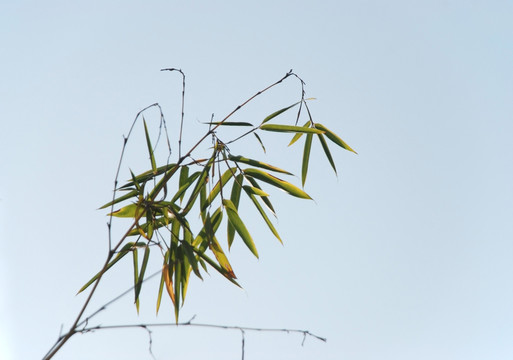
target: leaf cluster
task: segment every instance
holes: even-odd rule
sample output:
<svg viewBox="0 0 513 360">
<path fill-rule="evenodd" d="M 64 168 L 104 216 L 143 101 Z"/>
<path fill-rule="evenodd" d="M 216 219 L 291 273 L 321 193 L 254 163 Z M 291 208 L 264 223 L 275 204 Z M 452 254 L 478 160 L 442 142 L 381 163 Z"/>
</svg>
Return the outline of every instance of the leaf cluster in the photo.
<svg viewBox="0 0 513 360">
<path fill-rule="evenodd" d="M 282 190 L 288 195 L 302 199 L 312 199 L 303 189 L 307 176 L 313 137 L 317 138 L 329 163 L 336 173 L 336 166 L 329 147 L 329 142 L 349 151 L 354 152 L 341 138 L 322 124 L 313 122 L 303 91 L 301 100 L 274 112 L 255 125 L 248 122 L 228 121 L 233 112 L 219 122 L 209 122 L 207 132 L 190 151 L 173 163 L 157 166 L 154 147 L 145 120 L 143 124 L 150 165 L 149 170 L 137 175 L 132 173 L 128 181 L 115 189 L 116 193 L 123 193 L 101 207 L 101 209 L 120 207 L 110 212 L 110 217 L 131 218 L 132 224 L 118 244 L 111 249 L 111 256 L 105 267 L 81 288 L 79 292 L 85 290 L 124 257 L 131 254 L 133 262 L 134 300 L 138 311 L 140 294 L 151 255 L 156 252 L 160 254 L 162 270 L 156 305 L 158 313 L 165 289 L 174 305 L 175 318 L 178 323 L 180 309 L 185 300 L 191 273 L 203 280 L 202 273 L 213 269 L 235 285 L 239 286 L 235 273 L 225 250 L 229 250 L 236 239 L 241 240 L 252 254 L 258 258 L 259 254 L 253 237 L 246 226 L 247 220 L 240 211 L 240 205 L 244 198 L 253 205 L 269 230 L 278 241 L 282 240 L 272 220 L 276 213 L 269 194 L 265 189 L 272 188 Z M 289 146 L 304 138 L 300 188 L 288 180 L 292 173 L 262 161 L 231 153 L 228 146 L 231 142 L 244 140 L 251 133 L 266 152 L 262 136 L 265 131 L 292 135 Z M 216 129 L 226 126 L 240 128 L 243 133 L 234 140 L 225 143 L 217 135 Z M 207 157 L 199 159 L 192 157 L 199 144 L 210 137 L 214 140 L 211 152 Z M 279 116 L 295 107 L 299 107 L 295 124 L 275 123 Z M 303 108 L 307 110 L 308 120 L 302 127 L 297 125 Z M 226 241 L 219 241 L 220 229 L 226 229 Z M 264 90 L 278 84 L 293 73 L 289 73 L 284 78 Z M 199 216 L 199 226 L 193 226 Z M 255 95 L 241 106 L 253 99 Z"/>
</svg>

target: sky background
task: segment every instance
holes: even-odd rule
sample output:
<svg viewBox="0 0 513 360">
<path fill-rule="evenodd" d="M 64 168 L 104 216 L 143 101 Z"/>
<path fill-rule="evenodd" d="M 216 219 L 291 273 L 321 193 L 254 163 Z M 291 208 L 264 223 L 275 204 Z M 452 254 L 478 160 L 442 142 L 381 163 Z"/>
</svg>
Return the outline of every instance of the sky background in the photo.
<svg viewBox="0 0 513 360">
<path fill-rule="evenodd" d="M 176 156 L 181 86 L 180 74 L 159 72 L 160 68 L 179 67 L 187 74 L 184 148 L 204 133 L 200 122 L 221 118 L 242 102 L 292 69 L 306 81 L 314 119 L 332 129 L 358 151 L 359 156 L 331 147 L 339 172 L 335 177 L 318 146 L 314 149 L 306 189 L 316 202 L 290 199 L 281 193 L 271 194 L 278 211 L 278 229 L 285 243 L 281 247 L 258 218 L 247 220 L 261 255 L 257 261 L 239 240 L 229 256 L 244 290 L 235 287 L 213 272 L 202 282 L 193 278 L 180 318 L 185 321 L 196 315 L 195 322 L 270 328 L 306 329 L 328 339 L 327 344 L 308 337 L 303 347 L 301 334 L 246 332 L 246 359 L 345 359 L 349 360 L 454 359 L 513 359 L 513 150 L 510 142 L 513 134 L 513 4 L 509 1 L 335 1 L 222 1 L 213 3 L 161 1 L 0 1 L 0 225 L 0 359 L 39 359 L 58 338 L 61 323 L 67 330 L 86 297 L 75 293 L 102 266 L 107 250 L 106 212 L 95 210 L 110 199 L 122 139 L 138 111 L 156 101 L 162 105 Z M 196 328 L 162 328 L 153 330 L 153 353 L 157 359 L 240 359 L 241 335 L 236 331 Z M 76 335 L 55 359 L 150 359 L 147 333 L 139 328 Z M 94 325 L 173 321 L 171 302 L 166 297 L 158 317 L 154 317 L 157 280 L 144 285 L 139 318 L 129 295 L 93 320 Z M 300 173 L 301 146 L 286 148 L 289 137 L 268 136 L 268 155 L 260 153 L 253 140 L 232 149 Z M 235 119 L 257 123 L 268 114 L 299 99 L 301 88 L 297 81 L 291 79 L 250 106 Z M 89 310 L 93 310 L 132 285 L 131 258 L 106 276 Z M 147 170 L 146 150 L 139 125 L 125 162 L 137 171 Z M 126 222 L 115 222 L 113 234 L 120 234 Z M 146 118 L 157 125 L 158 114 L 149 112 Z M 161 267 L 156 256 L 149 272 Z M 295 121 L 292 112 L 280 120 Z"/>
</svg>

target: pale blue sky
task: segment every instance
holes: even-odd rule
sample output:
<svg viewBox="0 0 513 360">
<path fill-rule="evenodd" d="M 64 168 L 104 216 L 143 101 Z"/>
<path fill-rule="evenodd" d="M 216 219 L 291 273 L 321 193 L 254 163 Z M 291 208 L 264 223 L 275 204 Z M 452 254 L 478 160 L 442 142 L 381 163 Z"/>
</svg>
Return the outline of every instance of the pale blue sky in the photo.
<svg viewBox="0 0 513 360">
<path fill-rule="evenodd" d="M 138 110 L 157 101 L 163 106 L 172 138 L 176 141 L 181 85 L 179 75 L 159 72 L 164 67 L 181 67 L 187 75 L 185 146 L 202 134 L 200 122 L 224 115 L 249 96 L 282 76 L 291 68 L 307 82 L 307 95 L 318 98 L 311 106 L 315 120 L 338 132 L 360 155 L 334 150 L 339 177 L 334 176 L 317 148 L 306 188 L 316 202 L 297 201 L 275 193 L 279 216 L 278 228 L 286 244 L 281 247 L 259 220 L 247 223 L 256 235 L 261 260 L 257 260 L 240 244 L 233 247 L 230 258 L 245 290 L 234 287 L 215 274 L 191 284 L 181 320 L 197 315 L 196 322 L 247 326 L 307 329 L 329 339 L 326 344 L 309 338 L 301 348 L 301 335 L 246 333 L 246 359 L 346 359 L 350 360 L 469 359 L 513 359 L 513 153 L 511 142 L 513 131 L 513 4 L 508 1 L 343 1 L 261 1 L 250 4 L 230 0 L 210 4 L 164 1 L 0 2 L 0 149 L 3 155 L 0 165 L 0 271 L 0 359 L 40 359 L 56 339 L 62 323 L 67 329 L 85 298 L 74 293 L 102 265 L 107 245 L 105 212 L 94 210 L 109 199 L 122 138 Z M 152 349 L 157 359 L 183 358 L 240 359 L 240 333 L 194 328 L 155 329 Z M 75 336 L 55 359 L 150 359 L 147 334 L 141 330 L 123 330 Z M 139 319 L 130 296 L 96 319 L 101 324 L 172 321 L 171 301 L 166 301 L 158 318 L 154 316 L 156 285 L 152 281 L 143 297 Z M 291 81 L 248 108 L 240 121 L 254 121 L 298 99 L 298 83 Z M 119 269 L 106 277 L 91 310 L 132 284 L 129 259 Z M 286 149 L 271 137 L 268 145 L 280 155 L 273 161 L 299 174 L 301 147 Z M 142 170 L 144 156 L 132 161 Z M 254 155 L 273 163 L 272 156 Z M 117 224 L 114 233 L 121 233 L 122 223 Z"/>
</svg>

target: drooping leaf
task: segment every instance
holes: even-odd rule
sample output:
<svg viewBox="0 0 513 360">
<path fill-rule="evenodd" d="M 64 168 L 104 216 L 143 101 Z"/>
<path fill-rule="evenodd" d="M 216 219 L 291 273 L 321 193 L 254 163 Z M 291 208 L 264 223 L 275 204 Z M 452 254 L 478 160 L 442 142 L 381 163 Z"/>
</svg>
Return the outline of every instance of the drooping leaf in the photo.
<svg viewBox="0 0 513 360">
<path fill-rule="evenodd" d="M 231 196 L 230 198 L 236 209 L 238 209 L 240 198 L 241 191 L 241 187 L 243 180 L 244 179 L 243 174 L 239 174 L 235 179 L 235 180 L 232 187 Z M 235 229 L 233 225 L 228 221 L 227 228 L 227 235 L 228 249 L 230 249 L 233 242 L 235 233 Z"/>
<path fill-rule="evenodd" d="M 250 186 L 245 185 L 243 187 L 246 192 L 246 193 L 259 196 L 262 197 L 262 196 L 265 197 L 269 196 L 269 194 L 258 188 Z"/>
<path fill-rule="evenodd" d="M 288 125 L 270 124 L 260 125 L 260 129 L 266 131 L 276 132 L 291 133 L 297 133 L 318 134 L 322 134 L 325 132 L 324 131 L 314 128 Z"/>
<path fill-rule="evenodd" d="M 182 244 L 185 256 L 187 257 L 188 261 L 192 268 L 196 276 L 203 280 L 203 279 L 199 270 L 198 263 L 198 259 L 195 257 L 192 246 L 187 242 L 184 241 Z"/>
<path fill-rule="evenodd" d="M 266 153 L 266 149 L 259 135 L 255 132 L 253 133 L 256 138 L 260 144 L 262 148 L 264 153 Z"/>
<path fill-rule="evenodd" d="M 233 279 L 227 271 L 221 267 L 214 261 L 203 252 L 197 252 L 197 253 L 200 258 L 204 260 L 206 262 L 228 280 L 234 284 L 239 287 L 241 287 L 237 282 L 235 279 Z M 206 270 L 206 267 L 203 268 Z"/>
<path fill-rule="evenodd" d="M 262 122 L 263 125 L 275 117 L 292 108 L 300 103 L 301 102 L 297 102 L 297 103 L 291 105 L 287 107 L 281 109 L 271 114 L 265 118 L 264 119 Z"/>
<path fill-rule="evenodd" d="M 176 323 L 178 323 L 180 305 L 182 282 L 183 281 L 182 276 L 182 259 L 181 248 L 177 248 L 175 267 L 174 286 L 175 300 L 174 304 L 175 316 Z"/>
<path fill-rule="evenodd" d="M 224 252 L 216 238 L 215 237 L 211 239 L 210 244 L 210 249 L 214 254 L 219 264 L 229 275 L 231 277 L 235 279 L 236 277 L 232 267 L 227 258 Z"/>
<path fill-rule="evenodd" d="M 134 279 L 134 289 L 138 288 L 137 287 L 138 281 L 138 277 L 139 273 L 138 270 L 138 251 L 136 247 L 132 252 L 133 254 L 133 259 Z M 135 302 L 137 311 L 139 314 L 139 300 L 136 293 Z"/>
<path fill-rule="evenodd" d="M 164 282 L 166 286 L 166 289 L 173 303 L 174 305 L 175 303 L 175 299 L 174 288 L 172 279 L 173 277 L 174 271 L 172 271 L 174 265 L 165 264 L 162 271 L 164 278 Z"/>
<path fill-rule="evenodd" d="M 239 216 L 237 209 L 233 203 L 229 199 L 224 199 L 223 204 L 226 210 L 228 217 L 229 221 L 231 222 L 235 229 L 246 245 L 254 255 L 258 258 L 258 253 L 256 247 L 250 234 L 246 227 Z"/>
<path fill-rule="evenodd" d="M 358 154 L 354 150 L 337 135 L 333 132 L 325 127 L 324 125 L 317 123 L 316 122 L 315 127 L 315 128 L 321 130 L 325 133 L 326 137 L 339 146 L 343 148 L 356 154 Z"/>
<path fill-rule="evenodd" d="M 277 231 L 265 212 L 255 195 L 248 191 L 248 187 L 244 187 L 244 189 L 250 198 L 253 202 L 255 206 L 266 223 L 271 231 L 282 244 L 284 244 L 283 243 Z"/>
<path fill-rule="evenodd" d="M 194 173 L 189 177 L 183 181 L 183 183 L 180 181 L 181 184 L 178 191 L 176 193 L 171 200 L 173 203 L 180 199 L 180 203 L 184 197 L 186 192 L 190 186 L 191 186 L 201 173 L 200 171 Z"/>
<path fill-rule="evenodd" d="M 307 134 L 306 137 L 303 155 L 302 166 L 302 183 L 303 189 L 305 184 L 308 170 L 312 140 L 313 135 L 311 134 Z"/>
<path fill-rule="evenodd" d="M 295 186 L 288 182 L 278 178 L 270 174 L 257 169 L 251 168 L 242 170 L 247 175 L 268 183 L 285 191 L 291 195 L 299 198 L 308 199 L 312 199 L 307 193 Z"/>
<path fill-rule="evenodd" d="M 215 159 L 217 154 L 217 150 L 215 150 L 212 156 L 204 167 L 196 183 L 196 185 L 186 205 L 182 211 L 183 215 L 186 215 L 192 208 L 201 190 L 206 186 L 209 173 L 211 167 Z"/>
<path fill-rule="evenodd" d="M 152 169 L 153 173 L 156 174 L 157 170 L 156 163 L 154 155 L 154 153 L 149 134 L 146 122 L 143 116 L 143 121 L 145 133 L 146 141 L 150 158 Z"/>
<path fill-rule="evenodd" d="M 139 295 L 141 291 L 143 282 L 144 282 L 144 276 L 148 262 L 150 253 L 150 249 L 149 245 L 147 246 L 146 246 L 143 258 L 143 263 L 142 261 L 140 272 L 137 278 L 137 282 L 135 286 L 135 300 L 138 308 L 139 299 Z"/>
<path fill-rule="evenodd" d="M 299 140 L 304 133 L 300 132 L 295 134 L 288 145 L 289 146 L 290 146 L 296 142 L 298 140 Z M 312 122 L 308 121 L 302 126 L 308 128 Z"/>
<path fill-rule="evenodd" d="M 157 299 L 156 309 L 156 313 L 158 316 L 159 308 L 160 308 L 163 291 L 163 289 L 165 281 L 165 272 L 167 272 L 167 266 L 169 259 L 169 250 L 167 250 L 164 256 L 163 271 L 162 269 L 161 275 L 159 289 Z"/>
<path fill-rule="evenodd" d="M 335 164 L 330 151 L 327 143 L 323 135 L 318 135 L 318 137 L 319 139 L 325 154 L 333 169 L 335 173 L 336 175 L 337 173 L 337 172 Z"/>
<path fill-rule="evenodd" d="M 264 202 L 264 203 L 270 212 L 276 217 L 276 214 L 273 206 L 269 199 L 269 197 L 262 197 L 262 199 Z M 260 186 L 257 181 L 254 178 L 250 177 L 245 178 L 252 184 L 252 186 L 258 189 L 262 190 Z"/>
<path fill-rule="evenodd" d="M 243 157 L 244 156 L 234 156 L 230 155 L 229 154 L 228 159 L 235 162 L 242 163 L 254 166 L 268 170 L 270 170 L 276 172 L 283 173 L 288 175 L 292 175 L 291 173 L 287 171 L 266 163 L 265 163 L 255 160 Z"/>
</svg>

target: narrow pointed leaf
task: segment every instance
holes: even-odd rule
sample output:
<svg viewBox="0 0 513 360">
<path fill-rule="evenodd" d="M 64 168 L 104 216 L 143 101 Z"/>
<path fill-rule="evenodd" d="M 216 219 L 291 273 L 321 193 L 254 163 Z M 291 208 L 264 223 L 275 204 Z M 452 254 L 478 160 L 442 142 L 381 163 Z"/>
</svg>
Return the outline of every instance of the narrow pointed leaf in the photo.
<svg viewBox="0 0 513 360">
<path fill-rule="evenodd" d="M 296 142 L 296 141 L 300 139 L 303 134 L 304 133 L 296 133 L 293 137 L 288 145 L 289 146 L 290 146 Z M 312 122 L 308 121 L 302 126 L 308 128 Z"/>
<path fill-rule="evenodd" d="M 143 121 L 146 139 L 147 145 L 151 163 L 153 173 L 156 174 L 157 170 L 156 163 L 154 155 L 154 153 L 149 134 L 146 122 L 143 117 Z"/>
<path fill-rule="evenodd" d="M 318 135 L 318 137 L 320 141 L 325 154 L 333 169 L 335 173 L 336 175 L 337 173 L 337 172 L 335 164 L 330 151 L 327 143 L 323 135 Z"/>
<path fill-rule="evenodd" d="M 307 176 L 310 155 L 312 140 L 313 135 L 311 134 L 307 134 L 306 137 L 303 155 L 302 166 L 302 183 L 303 189 L 305 184 Z"/>
<path fill-rule="evenodd" d="M 259 135 L 255 132 L 253 133 L 256 138 L 260 144 L 262 148 L 264 153 L 266 153 L 266 149 Z"/>
<path fill-rule="evenodd" d="M 226 170 L 214 187 L 206 200 L 202 205 L 202 210 L 204 210 L 210 205 L 220 192 L 222 188 L 226 185 L 237 169 L 238 168 L 234 167 L 227 170 Z"/>
<path fill-rule="evenodd" d="M 204 253 L 202 252 L 197 252 L 198 256 L 206 262 L 228 280 L 234 284 L 239 287 L 241 287 L 237 282 L 236 280 L 231 277 L 229 273 L 225 272 L 227 271 L 221 267 L 213 260 Z M 206 267 L 204 267 L 205 269 L 206 271 Z"/>
<path fill-rule="evenodd" d="M 138 251 L 136 247 L 132 252 L 133 254 L 133 259 L 134 279 L 134 290 L 137 289 L 138 279 L 139 272 L 138 271 Z M 135 300 L 136 307 L 138 314 L 139 312 L 139 301 L 136 293 Z"/>
<path fill-rule="evenodd" d="M 149 258 L 150 252 L 150 247 L 146 246 L 143 258 L 143 261 L 141 265 L 141 269 L 139 274 L 135 288 L 135 299 L 137 303 L 139 299 L 139 295 L 141 291 L 143 282 L 144 282 L 144 276 L 147 266 Z"/>
<path fill-rule="evenodd" d="M 266 163 L 265 163 L 255 160 L 243 157 L 244 156 L 234 156 L 230 155 L 229 154 L 228 159 L 235 162 L 242 163 L 250 165 L 268 170 L 276 172 L 283 173 L 288 175 L 292 175 L 291 173 L 287 171 Z"/>
<path fill-rule="evenodd" d="M 167 264 L 169 260 L 169 250 L 167 250 L 165 254 L 164 259 L 163 270 L 161 273 L 160 283 L 159 288 L 157 300 L 156 308 L 156 312 L 157 316 L 160 308 L 163 291 L 164 283 L 165 283 L 164 278 L 164 273 L 167 272 Z"/>
<path fill-rule="evenodd" d="M 218 150 L 214 150 L 214 152 L 212 156 L 204 167 L 196 183 L 196 185 L 186 205 L 182 211 L 185 216 L 192 208 L 196 200 L 202 189 L 204 189 L 206 185 L 210 169 L 215 159 Z"/>
<path fill-rule="evenodd" d="M 326 135 L 326 137 L 339 146 L 343 148 L 356 154 L 358 153 L 355 151 L 337 135 L 333 132 L 325 127 L 324 125 L 317 123 L 316 122 L 315 127 L 315 128 L 323 131 Z"/>
<path fill-rule="evenodd" d="M 269 199 L 269 197 L 262 197 L 262 199 L 264 203 L 270 212 L 276 217 L 276 214 L 273 206 Z M 257 181 L 254 178 L 250 177 L 245 178 L 256 188 L 262 190 L 260 186 Z"/>
<path fill-rule="evenodd" d="M 241 190 L 241 186 L 244 178 L 242 174 L 238 174 L 235 180 L 232 187 L 231 196 L 230 198 L 236 209 L 238 209 L 240 198 Z M 233 242 L 235 233 L 235 229 L 233 225 L 228 221 L 227 230 L 227 235 L 228 249 L 230 249 L 231 245 Z"/>
<path fill-rule="evenodd" d="M 296 103 L 291 105 L 287 107 L 281 109 L 271 114 L 265 118 L 264 119 L 262 122 L 263 125 L 275 117 L 290 109 L 299 104 L 299 102 Z"/>
<path fill-rule="evenodd" d="M 144 210 L 141 205 L 134 204 L 130 204 L 109 214 L 107 215 L 111 215 L 117 217 L 123 217 L 134 218 L 141 214 Z"/>
<path fill-rule="evenodd" d="M 201 173 L 200 171 L 194 173 L 189 177 L 185 180 L 184 179 L 183 184 L 180 185 L 179 189 L 176 194 L 175 194 L 171 200 L 173 203 L 180 199 L 180 203 L 184 197 L 186 192 L 190 186 L 191 186 Z"/>
<path fill-rule="evenodd" d="M 260 125 L 260 129 L 265 131 L 278 132 L 289 133 L 291 132 L 296 133 L 319 134 L 321 134 L 325 132 L 323 131 L 315 128 L 296 126 L 288 125 L 270 124 Z"/>
<path fill-rule="evenodd" d="M 187 166 L 182 166 L 180 171 L 179 184 L 179 189 L 181 189 L 186 183 L 189 178 L 189 167 Z M 180 202 L 183 201 L 183 198 L 185 194 L 185 192 L 184 192 L 178 197 L 180 198 Z"/>
<path fill-rule="evenodd" d="M 172 271 L 170 274 L 170 266 L 169 264 L 165 264 L 162 271 L 164 278 L 164 282 L 166 286 L 166 289 L 173 303 L 174 305 L 175 303 L 175 297 L 173 284 L 172 277 Z"/>
<path fill-rule="evenodd" d="M 175 266 L 174 286 L 175 300 L 174 306 L 176 323 L 178 323 L 180 304 L 181 293 L 182 283 L 182 261 L 180 251 L 179 252 L 178 250 Z M 180 250 L 180 248 L 176 249 Z"/>
<path fill-rule="evenodd" d="M 259 196 L 261 197 L 265 197 L 269 196 L 269 194 L 258 188 L 250 186 L 245 186 L 247 185 L 243 186 L 243 187 L 246 192 L 246 193 Z"/>
<path fill-rule="evenodd" d="M 277 231 L 265 212 L 264 210 L 258 201 L 258 199 L 251 193 L 247 191 L 246 186 L 245 188 L 246 192 L 253 202 L 255 206 L 266 223 L 271 231 L 279 241 L 283 244 L 283 243 Z"/>
<path fill-rule="evenodd" d="M 99 208 L 100 209 L 104 209 L 110 206 L 131 198 L 137 198 L 137 196 L 139 192 L 137 190 L 133 190 L 128 193 L 122 196 L 117 198 L 112 201 L 107 203 Z"/>
<path fill-rule="evenodd" d="M 211 125 L 228 126 L 245 127 L 252 126 L 250 127 L 254 126 L 250 123 L 248 122 L 230 122 L 226 121 L 224 122 L 214 122 L 202 123 L 205 124 Z"/>
<path fill-rule="evenodd" d="M 145 172 L 134 177 L 136 178 L 129 181 L 124 185 L 119 188 L 120 189 L 125 189 L 127 188 L 135 185 L 134 181 L 139 184 L 144 183 L 159 175 L 163 174 L 174 168 L 177 165 L 173 163 L 172 164 L 168 164 L 157 168 L 156 172 L 153 171 L 153 169 Z"/>
<path fill-rule="evenodd" d="M 235 228 L 235 229 L 246 245 L 254 255 L 258 258 L 258 253 L 256 247 L 250 234 L 246 227 L 240 218 L 238 214 L 237 209 L 233 203 L 229 199 L 224 199 L 223 204 L 227 212 L 228 218 L 229 220 Z"/>
<path fill-rule="evenodd" d="M 285 191 L 291 195 L 299 198 L 308 199 L 312 199 L 307 193 L 295 186 L 288 182 L 278 178 L 270 174 L 264 172 L 257 169 L 252 168 L 248 168 L 243 170 L 246 175 L 250 176 L 268 183 Z"/>
</svg>

